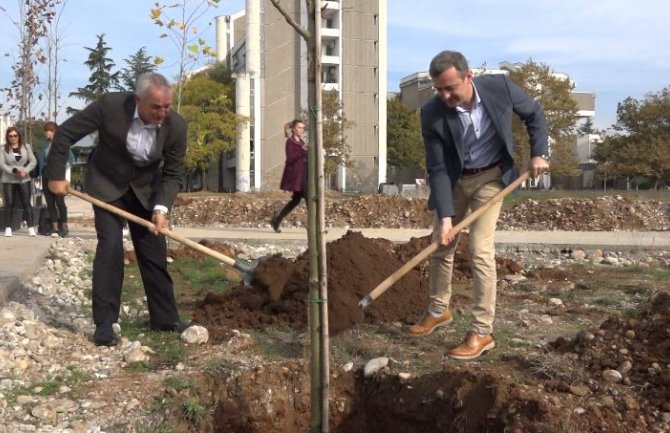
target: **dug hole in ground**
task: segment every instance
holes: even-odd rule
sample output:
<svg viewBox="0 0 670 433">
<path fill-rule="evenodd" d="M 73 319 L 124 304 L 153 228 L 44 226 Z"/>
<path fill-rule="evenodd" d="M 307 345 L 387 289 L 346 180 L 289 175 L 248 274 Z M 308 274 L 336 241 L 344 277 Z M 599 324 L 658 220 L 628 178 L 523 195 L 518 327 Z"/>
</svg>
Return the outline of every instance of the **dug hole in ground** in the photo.
<svg viewBox="0 0 670 433">
<path fill-rule="evenodd" d="M 600 431 L 623 432 L 664 431 L 670 419 L 670 303 L 666 281 L 636 283 L 634 279 L 614 288 L 604 281 L 620 279 L 622 269 L 596 264 L 599 258 L 558 266 L 543 264 L 528 265 L 517 259 L 498 258 L 500 281 L 496 330 L 497 348 L 476 362 L 462 363 L 444 357 L 447 348 L 458 343 L 468 328 L 470 299 L 467 236 L 462 236 L 455 267 L 454 325 L 422 338 L 407 336 L 406 328 L 421 316 L 428 302 L 426 264 L 414 269 L 364 311 L 358 305 L 359 299 L 429 244 L 426 237 L 400 245 L 350 232 L 344 237 L 328 244 L 328 308 L 331 338 L 330 427 L 334 432 L 545 432 Z M 238 364 L 219 370 L 206 381 L 216 408 L 212 416 L 213 431 L 259 432 L 272 431 L 308 431 L 310 412 L 307 321 L 308 259 L 304 254 L 293 260 L 279 256 L 262 261 L 253 288 L 237 286 L 227 295 L 205 294 L 193 312 L 193 320 L 207 327 L 215 343 L 226 344 L 239 329 L 252 329 L 253 341 L 242 353 L 263 353 L 264 361 L 247 371 Z M 388 364 L 374 375 L 364 377 L 364 362 L 377 357 L 389 358 Z M 607 305 L 603 299 L 620 297 L 622 305 L 636 306 L 624 316 L 617 309 L 619 300 Z"/>
</svg>

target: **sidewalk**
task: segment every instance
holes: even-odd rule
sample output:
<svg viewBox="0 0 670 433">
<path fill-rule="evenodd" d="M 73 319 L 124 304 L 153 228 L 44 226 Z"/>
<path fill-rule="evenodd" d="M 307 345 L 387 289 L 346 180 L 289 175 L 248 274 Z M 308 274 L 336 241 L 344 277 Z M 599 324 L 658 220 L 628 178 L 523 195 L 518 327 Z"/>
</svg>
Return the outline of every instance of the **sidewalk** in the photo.
<svg viewBox="0 0 670 433">
<path fill-rule="evenodd" d="M 518 249 L 523 250 L 549 247 L 563 249 L 610 249 L 618 251 L 645 250 L 670 250 L 670 232 L 575 232 L 553 231 L 497 231 L 495 242 L 498 250 Z M 13 237 L 0 239 L 3 244 L 0 250 L 0 305 L 3 304 L 9 294 L 29 278 L 47 255 L 54 238 L 40 236 L 29 238 L 23 230 L 16 233 Z M 307 234 L 305 228 L 287 228 L 276 234 L 269 226 L 261 228 L 197 228 L 175 227 L 174 233 L 196 241 L 203 239 L 221 240 L 254 244 L 307 245 Z M 382 238 L 397 242 L 408 242 L 411 238 L 428 235 L 431 231 L 427 229 L 354 229 L 369 238 Z M 66 200 L 70 217 L 76 220 L 94 218 L 91 205 L 73 196 L 67 196 Z M 73 221 L 70 225 L 70 237 L 95 238 L 95 232 L 92 223 L 86 227 Z M 342 228 L 332 228 L 327 230 L 326 241 L 330 242 L 343 236 L 347 231 Z"/>
</svg>

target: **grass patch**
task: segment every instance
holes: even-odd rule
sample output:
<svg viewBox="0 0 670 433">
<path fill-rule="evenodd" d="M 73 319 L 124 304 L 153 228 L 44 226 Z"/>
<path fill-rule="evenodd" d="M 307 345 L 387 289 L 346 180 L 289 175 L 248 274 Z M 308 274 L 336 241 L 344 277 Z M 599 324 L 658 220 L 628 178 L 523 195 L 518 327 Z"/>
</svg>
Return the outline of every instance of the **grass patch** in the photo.
<svg viewBox="0 0 670 433">
<path fill-rule="evenodd" d="M 63 386 L 70 388 L 70 393 L 77 395 L 79 386 L 90 381 L 94 378 L 91 375 L 81 370 L 75 365 L 68 365 L 66 370 L 54 376 L 49 377 L 41 381 L 27 385 L 3 391 L 6 400 L 10 403 L 15 403 L 19 395 L 50 396 L 56 395 Z"/>
<path fill-rule="evenodd" d="M 122 335 L 132 341 L 139 340 L 144 345 L 149 347 L 157 353 L 157 359 L 148 362 L 133 364 L 132 368 L 141 371 L 150 371 L 162 366 L 173 366 L 185 360 L 187 353 L 187 347 L 180 341 L 178 333 L 174 332 L 159 332 L 150 330 L 142 319 L 127 321 L 122 323 Z"/>
<path fill-rule="evenodd" d="M 163 381 L 163 385 L 178 391 L 190 389 L 196 389 L 197 385 L 196 381 L 188 378 L 171 376 L 164 379 Z"/>
<path fill-rule="evenodd" d="M 200 403 L 198 399 L 194 397 L 189 397 L 184 401 L 182 405 L 181 412 L 183 419 L 195 425 L 199 424 L 202 420 L 205 414 L 205 409 Z"/>
<path fill-rule="evenodd" d="M 230 288 L 239 283 L 240 280 L 231 280 L 223 265 L 218 261 L 210 257 L 200 258 L 185 256 L 177 259 L 171 264 L 171 268 L 179 272 L 181 278 L 191 291 L 197 292 L 208 291 L 219 294 L 224 294 L 228 292 Z"/>
</svg>

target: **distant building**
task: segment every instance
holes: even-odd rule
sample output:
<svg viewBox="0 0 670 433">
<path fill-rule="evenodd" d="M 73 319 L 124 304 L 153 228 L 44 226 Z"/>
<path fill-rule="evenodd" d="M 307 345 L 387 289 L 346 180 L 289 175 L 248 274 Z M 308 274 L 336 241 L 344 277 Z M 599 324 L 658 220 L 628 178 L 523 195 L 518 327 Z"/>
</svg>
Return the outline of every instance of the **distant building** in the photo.
<svg viewBox="0 0 670 433">
<path fill-rule="evenodd" d="M 9 112 L 3 112 L 5 113 L 0 113 L 0 136 L 2 140 L 2 144 L 4 145 L 5 141 L 5 135 L 7 128 L 13 125 L 13 123 L 10 115 Z"/>
<path fill-rule="evenodd" d="M 284 147 L 284 124 L 307 110 L 307 55 L 305 42 L 268 0 L 247 0 L 245 11 L 217 19 L 217 50 L 218 60 L 227 62 L 237 79 L 238 113 L 248 116 L 251 120 L 248 131 L 242 131 L 236 152 L 227 155 L 222 164 L 224 184 L 223 189 L 273 190 L 278 188 L 285 158 Z M 330 186 L 343 191 L 376 191 L 386 175 L 386 97 L 387 78 L 386 27 L 386 0 L 322 0 L 322 47 L 321 56 L 323 89 L 337 91 L 343 104 L 346 117 L 355 122 L 355 126 L 346 132 L 348 143 L 351 147 L 352 168 L 340 167 Z M 287 0 L 280 5 L 305 28 L 308 26 L 304 0 Z M 250 143 L 251 149 L 247 157 L 245 147 Z"/>
</svg>

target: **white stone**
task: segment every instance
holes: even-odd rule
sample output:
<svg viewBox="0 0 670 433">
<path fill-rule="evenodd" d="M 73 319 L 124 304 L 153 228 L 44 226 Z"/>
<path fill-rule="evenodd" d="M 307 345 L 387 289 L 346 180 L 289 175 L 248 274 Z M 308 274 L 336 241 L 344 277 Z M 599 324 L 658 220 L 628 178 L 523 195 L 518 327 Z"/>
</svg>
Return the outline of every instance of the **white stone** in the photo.
<svg viewBox="0 0 670 433">
<path fill-rule="evenodd" d="M 209 338 L 208 330 L 204 326 L 194 325 L 189 327 L 181 333 L 180 338 L 183 341 L 188 344 L 204 344 L 208 342 Z"/>
<path fill-rule="evenodd" d="M 623 377 L 621 373 L 619 371 L 610 369 L 607 369 L 602 372 L 603 379 L 608 382 L 611 383 L 618 383 L 622 381 Z"/>
<path fill-rule="evenodd" d="M 375 374 L 388 365 L 389 361 L 389 357 L 380 357 L 369 360 L 364 367 L 364 376 L 369 377 Z"/>
</svg>

